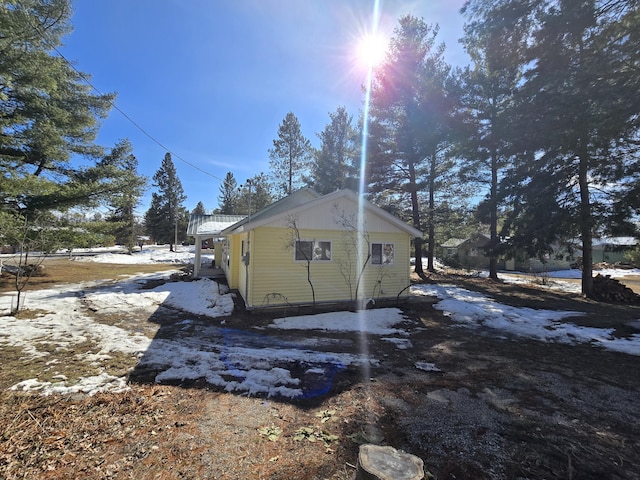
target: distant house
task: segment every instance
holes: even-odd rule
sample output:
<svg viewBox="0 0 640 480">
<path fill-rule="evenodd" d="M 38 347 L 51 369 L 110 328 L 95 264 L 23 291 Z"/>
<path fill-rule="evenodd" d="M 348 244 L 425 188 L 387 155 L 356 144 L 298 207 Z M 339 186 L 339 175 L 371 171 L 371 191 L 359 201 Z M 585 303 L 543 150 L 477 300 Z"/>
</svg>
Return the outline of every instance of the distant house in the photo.
<svg viewBox="0 0 640 480">
<path fill-rule="evenodd" d="M 510 271 L 537 273 L 562 270 L 569 270 L 576 263 L 579 253 L 577 252 L 570 253 L 566 248 L 555 245 L 553 247 L 553 253 L 549 254 L 545 254 L 540 258 L 532 257 L 528 258 L 524 255 L 519 258 L 509 258 L 505 263 L 505 270 Z"/>
<path fill-rule="evenodd" d="M 359 197 L 351 190 L 342 190 L 323 196 L 306 187 L 219 232 L 225 239 L 222 251 L 222 266 L 230 288 L 238 290 L 248 309 L 281 305 L 335 303 L 364 299 L 396 298 L 410 284 L 410 239 L 423 234 L 382 209 Z"/>
<path fill-rule="evenodd" d="M 535 258 L 531 258 L 520 260 L 508 260 L 506 266 L 507 270 L 534 272 L 565 270 L 578 267 L 581 262 L 581 253 L 580 242 L 576 240 L 574 249 L 570 252 L 566 246 L 554 245 L 553 248 L 554 253 L 545 255 L 542 259 Z M 601 263 L 613 264 L 628 261 L 625 257 L 626 253 L 634 249 L 638 244 L 638 240 L 632 237 L 606 237 L 593 239 L 592 250 L 592 261 L 594 265 Z"/>
<path fill-rule="evenodd" d="M 477 234 L 465 239 L 461 239 L 453 238 L 448 240 L 441 245 L 444 257 L 445 264 L 448 259 L 455 259 L 455 261 L 460 267 L 472 269 L 489 268 L 489 258 L 485 253 L 485 248 L 490 241 L 490 237 L 484 234 Z"/>
<path fill-rule="evenodd" d="M 553 271 L 569 269 L 578 265 L 581 253 L 580 248 L 576 247 L 571 251 L 565 246 L 556 244 L 552 246 L 553 253 L 545 255 L 541 258 L 528 258 L 524 255 L 499 261 L 498 268 L 510 271 L 517 271 L 537 273 L 547 271 Z M 489 268 L 489 259 L 485 254 L 484 248 L 488 245 L 490 239 L 487 235 L 479 234 L 466 239 L 452 238 L 443 243 L 441 247 L 445 263 L 450 259 L 455 259 L 455 263 L 465 268 Z M 638 246 L 638 240 L 632 237 L 608 237 L 593 240 L 593 251 L 592 258 L 594 265 L 602 262 L 613 264 L 626 261 L 625 254 Z"/>
<path fill-rule="evenodd" d="M 639 243 L 638 239 L 631 237 L 608 237 L 593 240 L 593 251 L 592 258 L 594 263 L 604 262 L 614 264 L 620 262 L 627 262 L 626 254 L 637 247 Z"/>
<path fill-rule="evenodd" d="M 467 239 L 452 238 L 444 242 L 441 246 L 443 257 L 452 257 L 458 255 L 458 249 Z"/>
<path fill-rule="evenodd" d="M 187 229 L 187 235 L 195 237 L 195 254 L 193 276 L 198 278 L 202 262 L 202 251 L 205 250 L 214 254 L 214 265 L 220 265 L 222 261 L 222 243 L 224 239 L 220 235 L 221 231 L 245 218 L 245 216 L 231 215 L 210 215 L 190 214 L 189 223 Z"/>
</svg>

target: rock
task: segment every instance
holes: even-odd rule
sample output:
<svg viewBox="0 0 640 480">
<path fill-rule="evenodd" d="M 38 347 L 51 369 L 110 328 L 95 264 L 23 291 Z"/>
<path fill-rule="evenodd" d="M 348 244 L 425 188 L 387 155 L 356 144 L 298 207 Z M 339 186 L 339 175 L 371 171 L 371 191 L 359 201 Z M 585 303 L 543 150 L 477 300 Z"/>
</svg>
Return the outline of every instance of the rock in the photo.
<svg viewBox="0 0 640 480">
<path fill-rule="evenodd" d="M 424 464 L 422 460 L 416 456 L 399 451 L 392 447 L 366 444 L 360 446 L 355 480 L 420 480 L 424 478 Z"/>
</svg>

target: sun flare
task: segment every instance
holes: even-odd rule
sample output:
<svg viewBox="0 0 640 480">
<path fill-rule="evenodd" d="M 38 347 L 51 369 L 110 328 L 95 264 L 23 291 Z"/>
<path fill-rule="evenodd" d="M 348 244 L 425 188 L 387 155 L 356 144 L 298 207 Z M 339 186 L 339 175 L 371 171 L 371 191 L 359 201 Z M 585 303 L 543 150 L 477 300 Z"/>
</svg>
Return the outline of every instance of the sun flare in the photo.
<svg viewBox="0 0 640 480">
<path fill-rule="evenodd" d="M 382 62 L 386 53 L 387 43 L 386 39 L 379 35 L 374 35 L 368 34 L 361 38 L 358 44 L 358 57 L 362 63 L 368 66 L 375 66 Z"/>
</svg>

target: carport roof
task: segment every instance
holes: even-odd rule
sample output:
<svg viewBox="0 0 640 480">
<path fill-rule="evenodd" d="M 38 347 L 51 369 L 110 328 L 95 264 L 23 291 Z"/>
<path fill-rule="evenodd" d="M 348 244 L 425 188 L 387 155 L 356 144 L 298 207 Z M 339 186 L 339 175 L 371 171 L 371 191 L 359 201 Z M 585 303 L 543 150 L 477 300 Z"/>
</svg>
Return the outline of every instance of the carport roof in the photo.
<svg viewBox="0 0 640 480">
<path fill-rule="evenodd" d="M 219 215 L 221 214 L 207 215 L 191 214 L 187 230 L 187 235 L 194 236 L 198 236 L 219 235 L 221 231 L 244 219 L 245 215 Z"/>
</svg>

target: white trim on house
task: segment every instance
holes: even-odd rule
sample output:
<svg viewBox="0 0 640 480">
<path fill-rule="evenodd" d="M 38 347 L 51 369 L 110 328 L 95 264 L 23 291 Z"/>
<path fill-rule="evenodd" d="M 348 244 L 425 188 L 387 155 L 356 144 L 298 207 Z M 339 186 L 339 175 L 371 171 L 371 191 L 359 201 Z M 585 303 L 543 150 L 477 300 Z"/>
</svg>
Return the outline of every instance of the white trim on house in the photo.
<svg viewBox="0 0 640 480">
<path fill-rule="evenodd" d="M 337 202 L 339 199 L 346 198 L 356 203 L 362 202 L 363 209 L 380 217 L 390 224 L 414 237 L 422 237 L 423 233 L 417 229 L 407 224 L 393 215 L 365 199 L 361 199 L 357 194 L 347 188 L 322 196 L 310 189 L 305 188 L 298 191 L 267 208 L 248 218 L 229 227 L 221 232 L 222 234 L 239 233 L 245 232 L 270 223 L 280 215 L 285 214 L 290 217 L 294 217 L 299 213 L 325 203 Z M 279 202 L 283 202 L 280 206 L 284 208 L 277 208 Z"/>
</svg>

